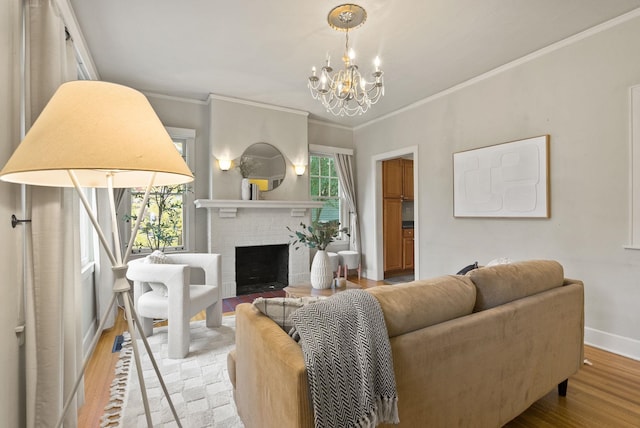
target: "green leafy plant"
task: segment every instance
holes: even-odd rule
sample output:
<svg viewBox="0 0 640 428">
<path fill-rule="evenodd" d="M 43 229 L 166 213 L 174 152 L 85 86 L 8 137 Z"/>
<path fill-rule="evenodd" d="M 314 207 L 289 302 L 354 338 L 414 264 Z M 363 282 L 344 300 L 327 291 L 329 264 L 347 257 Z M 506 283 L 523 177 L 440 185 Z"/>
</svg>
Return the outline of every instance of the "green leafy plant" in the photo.
<svg viewBox="0 0 640 428">
<path fill-rule="evenodd" d="M 300 223 L 301 230 L 293 230 L 287 226 L 288 230 L 294 234 L 289 236 L 293 239 L 290 243 L 297 250 L 302 245 L 320 250 L 325 250 L 328 245 L 342 232 L 346 233 L 349 229 L 345 228 L 340 228 L 340 223 L 336 220 L 330 220 L 332 221 L 320 222 L 315 222 L 311 225 L 308 226 L 303 223 Z"/>
<path fill-rule="evenodd" d="M 183 216 L 183 195 L 189 189 L 184 185 L 175 185 L 173 186 L 157 186 L 152 189 L 147 203 L 145 216 L 142 220 L 135 241 L 135 245 L 139 250 L 146 249 L 164 251 L 166 247 L 182 246 Z M 144 195 L 143 191 L 132 190 L 132 211 L 137 212 Z M 126 215 L 126 221 L 137 220 L 136 214 Z"/>
</svg>

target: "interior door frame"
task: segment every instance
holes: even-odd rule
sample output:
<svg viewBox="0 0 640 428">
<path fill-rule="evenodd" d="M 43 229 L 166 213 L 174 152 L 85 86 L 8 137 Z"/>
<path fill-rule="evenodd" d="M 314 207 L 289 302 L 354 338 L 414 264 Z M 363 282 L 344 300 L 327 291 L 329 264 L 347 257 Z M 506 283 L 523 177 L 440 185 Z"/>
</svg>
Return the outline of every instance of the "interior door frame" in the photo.
<svg viewBox="0 0 640 428">
<path fill-rule="evenodd" d="M 420 255 L 418 242 L 420 242 L 419 209 L 419 197 L 420 197 L 418 176 L 419 168 L 418 146 L 415 145 L 379 154 L 372 156 L 372 176 L 374 179 L 375 208 L 374 213 L 375 230 L 379 232 L 374 235 L 374 245 L 375 251 L 374 260 L 374 265 L 367 272 L 371 279 L 380 281 L 384 279 L 384 265 L 383 218 L 382 168 L 383 161 L 411 155 L 413 156 L 414 213 L 414 274 L 416 279 L 420 278 Z"/>
</svg>

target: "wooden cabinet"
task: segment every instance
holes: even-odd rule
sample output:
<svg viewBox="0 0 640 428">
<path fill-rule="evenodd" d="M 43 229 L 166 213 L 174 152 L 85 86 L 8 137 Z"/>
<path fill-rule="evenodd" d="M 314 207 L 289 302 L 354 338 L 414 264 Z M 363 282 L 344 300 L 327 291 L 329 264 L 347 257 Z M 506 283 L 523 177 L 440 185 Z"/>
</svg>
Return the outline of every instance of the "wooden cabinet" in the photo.
<svg viewBox="0 0 640 428">
<path fill-rule="evenodd" d="M 402 201 L 398 198 L 392 198 L 383 200 L 383 228 L 384 250 L 384 271 L 394 271 L 403 269 L 403 258 L 402 211 Z"/>
<path fill-rule="evenodd" d="M 414 200 L 413 179 L 413 160 L 409 159 L 394 159 L 383 162 L 383 198 L 399 198 L 405 200 Z"/>
<path fill-rule="evenodd" d="M 414 229 L 403 229 L 403 270 L 414 269 Z"/>
<path fill-rule="evenodd" d="M 403 195 L 403 168 L 402 163 L 403 159 L 394 159 L 383 162 L 383 198 L 395 198 L 402 199 Z"/>
<path fill-rule="evenodd" d="M 414 248 L 413 229 L 402 229 L 402 202 L 414 200 L 413 181 L 413 160 L 401 158 L 383 161 L 383 231 L 384 253 L 384 273 L 414 269 Z"/>
<path fill-rule="evenodd" d="M 408 200 L 413 200 L 414 198 L 413 164 L 413 160 L 406 159 L 402 159 L 403 169 L 403 199 Z"/>
</svg>

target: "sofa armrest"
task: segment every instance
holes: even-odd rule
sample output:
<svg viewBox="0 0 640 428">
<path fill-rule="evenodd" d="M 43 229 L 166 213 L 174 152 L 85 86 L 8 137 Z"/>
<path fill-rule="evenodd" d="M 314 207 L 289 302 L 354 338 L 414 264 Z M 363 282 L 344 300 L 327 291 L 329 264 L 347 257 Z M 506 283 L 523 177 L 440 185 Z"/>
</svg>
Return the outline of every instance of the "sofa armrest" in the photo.
<svg viewBox="0 0 640 428">
<path fill-rule="evenodd" d="M 246 428 L 260 427 L 286 428 L 313 427 L 313 414 L 309 393 L 307 374 L 301 347 L 294 341 L 274 322 L 260 312 L 250 304 L 241 304 L 236 307 L 235 399 L 238 412 Z"/>
</svg>

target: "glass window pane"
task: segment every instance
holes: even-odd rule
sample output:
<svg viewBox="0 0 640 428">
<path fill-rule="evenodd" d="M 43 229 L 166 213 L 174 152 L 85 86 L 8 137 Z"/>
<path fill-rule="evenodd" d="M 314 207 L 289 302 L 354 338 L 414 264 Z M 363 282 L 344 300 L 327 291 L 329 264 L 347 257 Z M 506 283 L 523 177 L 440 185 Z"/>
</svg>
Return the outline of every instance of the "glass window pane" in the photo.
<svg viewBox="0 0 640 428">
<path fill-rule="evenodd" d="M 184 234 L 184 217 L 185 213 L 183 207 L 186 193 L 190 189 L 185 185 L 177 185 L 175 186 L 157 186 L 152 188 L 144 215 L 134 241 L 134 248 L 140 251 L 147 251 L 173 249 L 178 249 L 183 247 L 185 241 Z M 145 188 L 131 189 L 131 211 L 128 219 L 132 229 L 135 223 L 144 198 Z M 186 145 L 185 141 L 177 140 L 173 143 L 180 154 L 185 158 Z"/>
<path fill-rule="evenodd" d="M 330 163 L 329 158 L 325 157 L 321 157 L 321 164 L 320 175 L 323 176 L 329 176 L 330 168 Z"/>
<path fill-rule="evenodd" d="M 311 156 L 310 165 L 310 175 L 314 176 L 312 175 L 318 176 L 320 171 L 320 166 L 319 168 L 320 163 L 319 158 L 316 156 Z"/>
<path fill-rule="evenodd" d="M 331 178 L 330 181 L 330 196 L 334 197 L 338 197 L 339 195 L 339 182 L 337 178 Z"/>
<path fill-rule="evenodd" d="M 312 200 L 325 202 L 322 208 L 315 208 L 311 210 L 311 219 L 312 223 L 334 220 L 341 222 L 341 200 L 339 196 L 339 181 L 335 167 L 334 157 L 325 155 L 315 155 L 311 154 L 309 163 L 310 167 L 310 195 Z"/>
<path fill-rule="evenodd" d="M 325 197 L 331 196 L 330 195 L 330 179 L 326 178 L 320 178 L 320 196 Z"/>
<path fill-rule="evenodd" d="M 310 180 L 310 194 L 312 197 L 316 197 L 320 195 L 320 186 L 319 179 L 316 177 L 311 177 Z"/>
<path fill-rule="evenodd" d="M 333 158 L 331 158 L 330 165 L 330 176 L 333 177 L 337 177 L 337 173 L 335 167 L 335 163 Z"/>
</svg>

